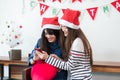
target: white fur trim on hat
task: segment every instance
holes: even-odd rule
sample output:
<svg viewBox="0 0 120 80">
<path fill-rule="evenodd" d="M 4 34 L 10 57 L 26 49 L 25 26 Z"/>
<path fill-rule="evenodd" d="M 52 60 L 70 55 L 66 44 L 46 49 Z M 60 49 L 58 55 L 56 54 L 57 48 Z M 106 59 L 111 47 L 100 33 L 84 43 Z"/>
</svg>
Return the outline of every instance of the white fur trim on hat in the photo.
<svg viewBox="0 0 120 80">
<path fill-rule="evenodd" d="M 60 26 L 58 25 L 47 24 L 45 25 L 44 25 L 42 29 L 46 29 L 46 28 L 58 30 L 60 29 Z"/>
<path fill-rule="evenodd" d="M 62 19 L 59 19 L 58 21 L 61 25 L 65 25 L 67 27 L 74 29 L 78 29 L 81 28 L 77 25 L 74 25 L 74 24 Z"/>
</svg>

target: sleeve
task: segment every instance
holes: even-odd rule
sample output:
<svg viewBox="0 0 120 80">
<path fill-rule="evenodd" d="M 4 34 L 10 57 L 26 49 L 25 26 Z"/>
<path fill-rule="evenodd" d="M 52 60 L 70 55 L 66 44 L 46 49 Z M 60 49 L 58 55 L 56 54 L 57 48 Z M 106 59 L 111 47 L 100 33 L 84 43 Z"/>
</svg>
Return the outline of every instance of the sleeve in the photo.
<svg viewBox="0 0 120 80">
<path fill-rule="evenodd" d="M 77 65 L 81 55 L 83 54 L 82 50 L 83 52 L 82 48 L 83 49 L 82 45 L 83 46 L 81 41 L 78 37 L 77 39 L 75 39 L 72 45 L 69 55 L 68 61 L 66 61 L 66 62 L 61 60 L 57 60 L 56 58 L 50 56 L 45 60 L 47 63 L 52 65 L 61 69 L 68 70 L 70 70 Z M 78 47 L 78 45 L 79 45 L 79 46 Z M 80 45 L 81 45 L 81 46 L 80 47 Z"/>
<path fill-rule="evenodd" d="M 29 66 L 33 66 L 30 64 L 30 61 L 33 57 L 34 56 L 35 48 L 39 48 L 40 46 L 40 40 L 39 38 L 36 44 L 29 57 L 28 56 L 28 61 L 27 62 Z"/>
</svg>

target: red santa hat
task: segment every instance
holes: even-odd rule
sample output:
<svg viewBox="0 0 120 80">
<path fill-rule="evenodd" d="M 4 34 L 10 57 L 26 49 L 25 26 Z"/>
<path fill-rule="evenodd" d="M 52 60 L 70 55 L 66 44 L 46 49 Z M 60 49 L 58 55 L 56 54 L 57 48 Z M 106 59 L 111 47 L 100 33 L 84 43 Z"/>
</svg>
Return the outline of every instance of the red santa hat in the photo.
<svg viewBox="0 0 120 80">
<path fill-rule="evenodd" d="M 43 18 L 42 23 L 42 27 L 41 25 L 42 30 L 47 28 L 52 29 L 59 30 L 60 28 L 60 26 L 58 22 L 58 17 L 51 17 L 49 18 Z"/>
<path fill-rule="evenodd" d="M 80 11 L 77 10 L 67 9 L 64 11 L 62 18 L 61 16 L 61 20 L 60 18 L 59 21 L 60 24 L 73 29 L 79 29 L 79 23 L 80 25 L 79 21 Z"/>
</svg>

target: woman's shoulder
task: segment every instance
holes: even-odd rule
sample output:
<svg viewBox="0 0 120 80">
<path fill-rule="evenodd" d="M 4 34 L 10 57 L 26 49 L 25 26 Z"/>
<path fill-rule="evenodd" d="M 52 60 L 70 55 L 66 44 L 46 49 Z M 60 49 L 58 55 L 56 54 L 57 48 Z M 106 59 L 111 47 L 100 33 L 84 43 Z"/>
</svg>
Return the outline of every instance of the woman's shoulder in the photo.
<svg viewBox="0 0 120 80">
<path fill-rule="evenodd" d="M 84 50 L 84 48 L 82 40 L 80 38 L 76 38 L 73 42 L 71 49 L 74 50 L 81 50 L 79 51 Z"/>
<path fill-rule="evenodd" d="M 72 42 L 78 42 L 82 40 L 78 37 Z"/>
<path fill-rule="evenodd" d="M 81 39 L 79 37 L 77 38 L 73 41 L 73 45 L 83 44 Z"/>
</svg>

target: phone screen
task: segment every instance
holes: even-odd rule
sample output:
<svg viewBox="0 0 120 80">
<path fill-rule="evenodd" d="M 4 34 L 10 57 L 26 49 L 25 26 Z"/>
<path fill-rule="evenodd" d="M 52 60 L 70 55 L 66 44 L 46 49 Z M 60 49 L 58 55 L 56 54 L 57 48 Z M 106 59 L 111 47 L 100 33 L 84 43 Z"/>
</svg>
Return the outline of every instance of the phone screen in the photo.
<svg viewBox="0 0 120 80">
<path fill-rule="evenodd" d="M 38 48 L 36 48 L 34 49 L 40 52 L 42 52 L 42 50 Z"/>
</svg>

